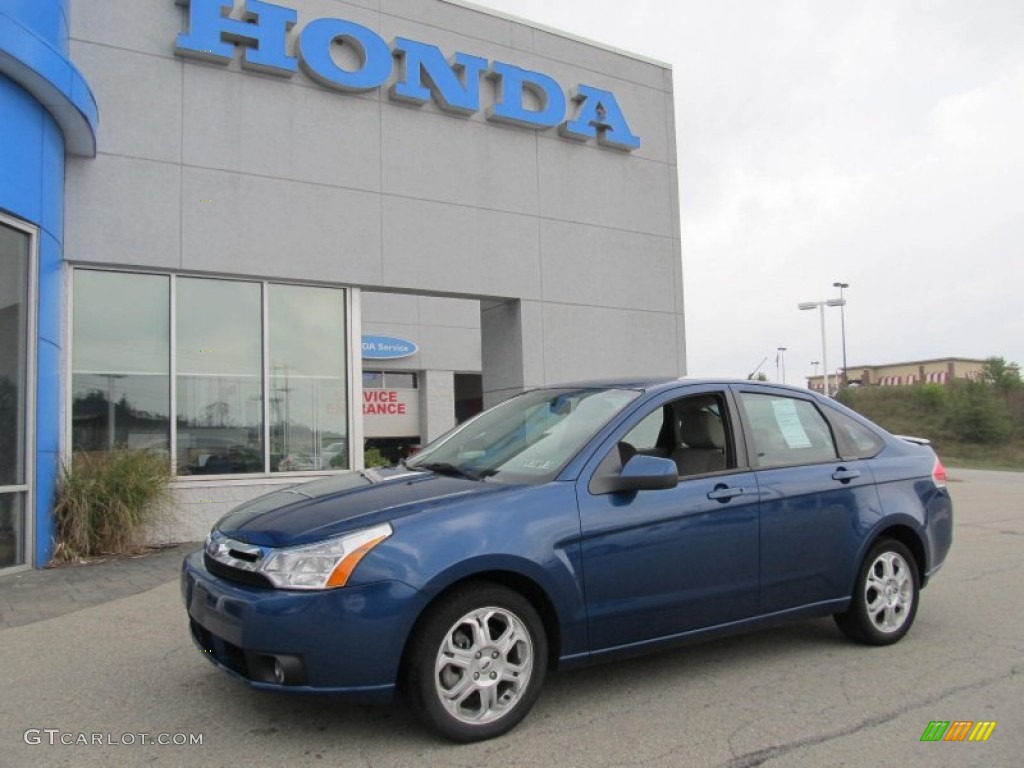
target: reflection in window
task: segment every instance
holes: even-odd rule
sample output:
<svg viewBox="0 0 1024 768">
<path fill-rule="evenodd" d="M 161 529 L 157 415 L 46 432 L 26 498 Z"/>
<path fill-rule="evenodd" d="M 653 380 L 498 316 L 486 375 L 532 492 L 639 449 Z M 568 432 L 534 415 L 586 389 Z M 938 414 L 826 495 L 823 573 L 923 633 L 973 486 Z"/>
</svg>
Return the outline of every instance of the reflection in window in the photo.
<svg viewBox="0 0 1024 768">
<path fill-rule="evenodd" d="M 830 408 L 829 410 L 832 421 L 840 435 L 845 436 L 846 450 L 843 458 L 869 458 L 878 454 L 884 446 L 884 441 L 875 434 L 871 430 L 840 411 Z"/>
<path fill-rule="evenodd" d="M 271 284 L 268 295 L 269 355 L 270 454 L 272 471 L 293 471 L 348 468 L 349 460 L 346 448 L 347 428 L 346 343 L 344 292 L 337 289 Z"/>
<path fill-rule="evenodd" d="M 417 389 L 417 377 L 416 373 L 406 372 L 395 372 L 389 371 L 384 374 L 385 380 L 384 384 L 385 388 L 394 389 Z"/>
<path fill-rule="evenodd" d="M 362 375 L 363 389 L 376 389 L 380 388 L 395 389 L 418 389 L 418 378 L 416 372 L 390 371 L 370 371 L 364 370 Z"/>
<path fill-rule="evenodd" d="M 24 551 L 25 547 L 25 512 L 24 508 L 25 494 L 20 492 L 0 493 L 0 569 L 25 563 Z"/>
<path fill-rule="evenodd" d="M 172 435 L 176 446 L 176 470 L 179 475 L 213 475 L 349 468 L 345 290 L 227 280 L 78 269 L 74 271 L 74 305 L 72 359 L 72 444 L 75 451 L 105 451 L 117 447 L 158 450 L 169 455 Z M 22 390 L 5 395 L 6 368 L 24 356 L 24 347 L 14 346 L 14 330 L 25 335 L 23 302 L 5 307 L 5 290 L 27 280 L 27 270 L 19 277 L 0 262 L 0 420 L 1 440 L 23 440 Z M 22 461 L 21 453 L 0 449 L 0 475 L 8 469 L 3 460 Z M 175 371 L 174 425 L 171 421 L 171 370 Z M 268 412 L 271 440 L 264 441 Z M 176 335 L 171 349 L 171 323 Z"/>
<path fill-rule="evenodd" d="M 24 564 L 25 546 L 25 487 L 28 482 L 26 475 L 26 407 L 28 360 L 28 294 L 31 239 L 28 234 L 0 224 L 0 486 L 23 486 L 21 490 L 0 492 L 0 568 Z"/>
<path fill-rule="evenodd" d="M 25 388 L 25 377 L 27 369 L 27 312 L 29 237 L 25 233 L 0 225 L 0 486 L 24 484 Z"/>
<path fill-rule="evenodd" d="M 169 454 L 169 278 L 165 276 L 77 270 L 74 274 L 74 298 L 72 365 L 72 445 L 76 451 L 105 451 L 120 447 L 156 450 Z"/>
<path fill-rule="evenodd" d="M 740 399 L 751 427 L 758 466 L 765 467 L 813 463 L 833 460 L 838 457 L 830 429 L 820 412 L 808 401 L 790 397 L 742 392 Z"/>
<path fill-rule="evenodd" d="M 179 278 L 176 283 L 177 467 L 178 474 L 230 474 L 263 472 L 261 284 L 222 280 Z"/>
</svg>

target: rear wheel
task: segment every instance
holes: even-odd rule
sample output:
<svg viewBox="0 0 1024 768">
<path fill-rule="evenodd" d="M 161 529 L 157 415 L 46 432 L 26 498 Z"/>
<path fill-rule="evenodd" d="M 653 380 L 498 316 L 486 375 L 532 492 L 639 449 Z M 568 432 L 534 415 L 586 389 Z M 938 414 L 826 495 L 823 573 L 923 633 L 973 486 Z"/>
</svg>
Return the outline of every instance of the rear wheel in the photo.
<svg viewBox="0 0 1024 768">
<path fill-rule="evenodd" d="M 545 675 L 548 651 L 543 625 L 535 609 L 522 595 L 499 585 L 476 583 L 458 588 L 432 608 L 412 639 L 407 660 L 405 683 L 412 709 L 423 722 L 441 735 L 458 742 L 473 742 L 495 737 L 512 729 L 529 711 L 539 694 Z"/>
<path fill-rule="evenodd" d="M 905 545 L 893 539 L 881 539 L 873 546 L 866 557 L 859 573 L 849 609 L 844 613 L 835 615 L 835 620 L 840 629 L 851 638 L 872 645 L 887 645 L 897 642 L 908 632 L 914 620 L 918 604 L 919 578 L 913 555 Z"/>
</svg>

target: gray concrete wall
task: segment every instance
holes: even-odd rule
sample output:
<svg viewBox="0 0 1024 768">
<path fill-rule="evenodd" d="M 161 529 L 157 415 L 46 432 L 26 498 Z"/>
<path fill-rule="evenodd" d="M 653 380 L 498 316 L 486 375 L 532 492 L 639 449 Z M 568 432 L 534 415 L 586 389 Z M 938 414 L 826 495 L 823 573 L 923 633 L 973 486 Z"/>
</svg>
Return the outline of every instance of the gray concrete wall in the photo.
<svg viewBox="0 0 1024 768">
<path fill-rule="evenodd" d="M 408 371 L 441 370 L 461 372 L 479 372 L 481 367 L 480 309 L 478 301 L 363 291 L 362 297 L 363 333 L 393 335 L 414 341 L 420 348 L 416 355 L 395 360 L 364 360 L 364 368 L 374 370 L 403 370 Z"/>
<path fill-rule="evenodd" d="M 238 57 L 227 67 L 174 55 L 175 37 L 187 28 L 187 11 L 172 0 L 73 0 L 70 54 L 96 93 L 101 117 L 96 159 L 68 159 L 66 190 L 66 258 L 73 262 L 350 285 L 366 289 L 475 299 L 463 307 L 420 297 L 414 311 L 396 299 L 394 313 L 367 311 L 366 333 L 416 326 L 423 370 L 468 371 L 481 356 L 488 402 L 529 385 L 595 376 L 685 373 L 685 355 L 672 80 L 668 68 L 512 20 L 439 0 L 286 0 L 299 14 L 288 44 L 292 53 L 296 35 L 310 20 L 331 15 L 364 25 L 388 41 L 399 36 L 545 73 L 568 89 L 581 83 L 613 91 L 642 147 L 626 152 L 563 138 L 553 129 L 542 131 L 487 122 L 484 111 L 456 118 L 430 102 L 418 108 L 390 101 L 385 88 L 352 95 L 325 88 L 299 72 L 288 78 L 242 70 Z M 493 83 L 483 79 L 481 105 L 494 102 Z M 512 302 L 489 322 L 486 308 Z M 473 324 L 467 305 L 486 309 Z"/>
</svg>

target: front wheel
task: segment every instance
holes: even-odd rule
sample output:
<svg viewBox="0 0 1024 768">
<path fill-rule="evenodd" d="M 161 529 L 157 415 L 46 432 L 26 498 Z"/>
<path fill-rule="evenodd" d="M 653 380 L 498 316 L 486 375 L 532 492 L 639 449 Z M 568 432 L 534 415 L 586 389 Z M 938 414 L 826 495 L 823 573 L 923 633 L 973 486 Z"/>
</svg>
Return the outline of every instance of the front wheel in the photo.
<svg viewBox="0 0 1024 768">
<path fill-rule="evenodd" d="M 405 683 L 411 706 L 421 720 L 438 733 L 457 742 L 474 742 L 499 736 L 512 729 L 528 712 L 538 696 L 545 676 L 548 653 L 544 627 L 534 607 L 520 594 L 499 585 L 476 583 L 461 587 L 445 597 L 431 609 L 414 635 L 408 652 Z"/>
<path fill-rule="evenodd" d="M 913 556 L 907 547 L 897 540 L 881 539 L 870 549 L 859 572 L 851 604 L 847 611 L 834 617 L 839 628 L 851 638 L 870 645 L 887 645 L 897 642 L 909 631 L 917 612 L 919 589 L 919 577 Z"/>
</svg>

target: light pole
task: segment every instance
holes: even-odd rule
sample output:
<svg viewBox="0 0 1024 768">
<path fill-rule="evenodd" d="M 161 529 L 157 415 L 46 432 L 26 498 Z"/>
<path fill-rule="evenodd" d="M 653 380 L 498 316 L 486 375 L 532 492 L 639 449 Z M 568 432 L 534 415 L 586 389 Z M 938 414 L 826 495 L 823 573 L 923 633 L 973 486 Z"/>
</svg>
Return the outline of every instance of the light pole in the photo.
<svg viewBox="0 0 1024 768">
<path fill-rule="evenodd" d="M 820 314 L 822 345 L 822 361 L 824 376 L 824 394 L 831 397 L 831 388 L 829 378 L 829 369 L 827 359 L 827 344 L 825 310 L 826 306 L 841 306 L 845 303 L 844 299 L 829 299 L 827 300 L 812 302 L 802 302 L 798 304 L 798 309 L 803 310 L 808 310 L 819 309 Z"/>
<path fill-rule="evenodd" d="M 848 382 L 845 327 L 845 302 L 843 294 L 843 290 L 849 287 L 848 283 L 838 281 L 833 283 L 833 287 L 839 288 L 840 293 L 841 325 L 842 348 L 843 360 L 842 386 L 846 386 Z"/>
<path fill-rule="evenodd" d="M 781 381 L 784 385 L 786 382 L 785 365 L 784 358 L 784 354 L 788 349 L 785 347 L 777 347 L 777 356 L 776 360 L 777 368 L 777 381 L 779 378 L 779 370 L 781 366 Z"/>
</svg>

